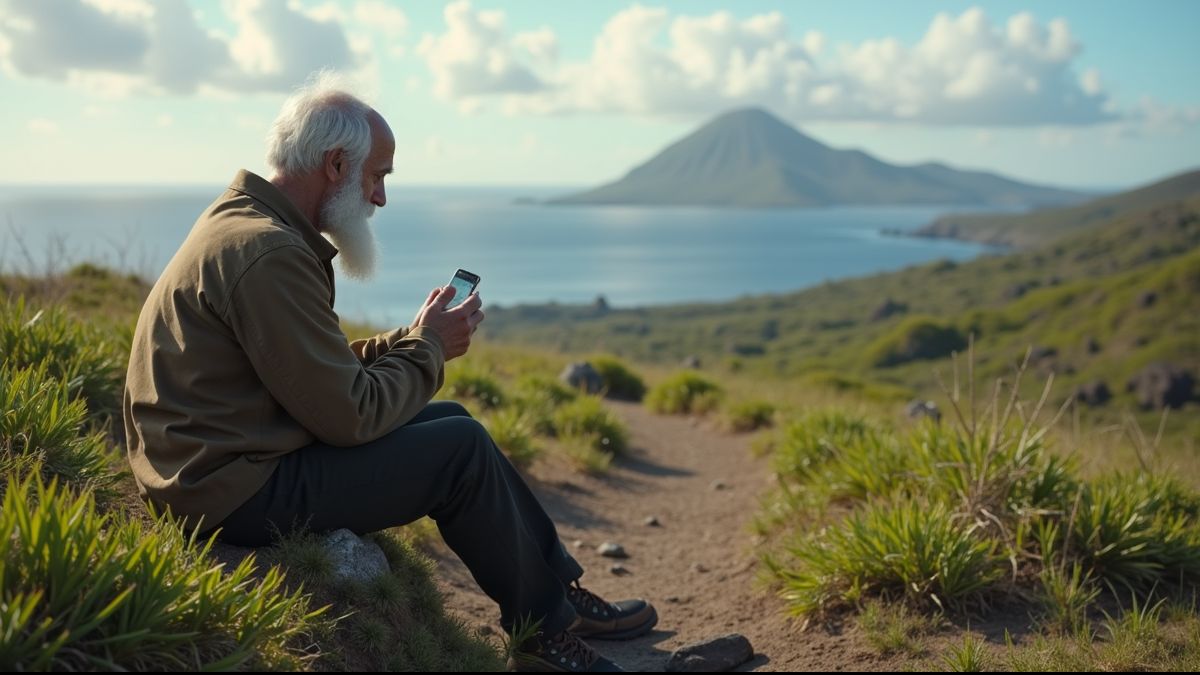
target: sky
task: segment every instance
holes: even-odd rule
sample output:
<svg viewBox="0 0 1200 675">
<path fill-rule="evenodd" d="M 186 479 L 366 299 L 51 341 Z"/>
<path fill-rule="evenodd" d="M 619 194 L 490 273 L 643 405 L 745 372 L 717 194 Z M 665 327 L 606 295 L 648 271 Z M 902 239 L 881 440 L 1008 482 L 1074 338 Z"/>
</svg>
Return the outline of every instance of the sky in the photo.
<svg viewBox="0 0 1200 675">
<path fill-rule="evenodd" d="M 240 167 L 266 174 L 263 150 L 266 131 L 288 93 L 322 67 L 340 71 L 388 119 L 397 138 L 396 181 L 414 185 L 589 185 L 611 181 L 724 110 L 761 106 L 829 146 L 862 149 L 888 162 L 907 164 L 935 161 L 1052 185 L 1112 189 L 1145 183 L 1200 165 L 1200 1 L 1160 0 L 1141 2 L 898 2 L 824 1 L 554 2 L 335 0 L 0 0 L 0 184 L 225 184 Z"/>
</svg>

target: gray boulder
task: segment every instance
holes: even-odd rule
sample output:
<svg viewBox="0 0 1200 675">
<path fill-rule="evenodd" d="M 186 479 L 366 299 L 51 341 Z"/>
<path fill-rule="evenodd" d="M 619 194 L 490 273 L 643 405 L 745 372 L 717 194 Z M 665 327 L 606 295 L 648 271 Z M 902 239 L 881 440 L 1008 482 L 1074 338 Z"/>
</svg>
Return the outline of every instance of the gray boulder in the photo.
<svg viewBox="0 0 1200 675">
<path fill-rule="evenodd" d="M 1127 382 L 1126 391 L 1134 393 L 1139 405 L 1144 409 L 1180 408 L 1194 397 L 1195 379 L 1191 374 L 1182 368 L 1169 363 L 1153 363 L 1137 373 Z"/>
<path fill-rule="evenodd" d="M 674 652 L 665 667 L 665 672 L 725 672 L 733 669 L 753 658 L 754 652 L 749 640 L 741 634 L 730 634 L 724 636 L 686 646 Z"/>
<path fill-rule="evenodd" d="M 1103 405 L 1109 401 L 1112 397 L 1111 391 L 1104 381 L 1096 380 L 1080 385 L 1075 392 L 1075 398 L 1082 403 L 1093 407 Z"/>
<path fill-rule="evenodd" d="M 329 534 L 324 541 L 324 547 L 333 565 L 334 576 L 341 581 L 352 581 L 366 583 L 384 574 L 390 573 L 390 567 L 383 551 L 376 543 L 362 539 L 347 529 L 339 529 Z"/>
<path fill-rule="evenodd" d="M 914 400 L 907 405 L 906 412 L 910 419 L 918 419 L 922 417 L 927 417 L 931 419 L 935 422 L 940 422 L 941 416 L 940 410 L 936 403 L 930 400 Z"/>
<path fill-rule="evenodd" d="M 565 367 L 559 376 L 559 380 L 573 389 L 582 390 L 589 394 L 595 394 L 601 392 L 604 387 L 603 378 L 589 362 L 574 362 Z"/>
</svg>

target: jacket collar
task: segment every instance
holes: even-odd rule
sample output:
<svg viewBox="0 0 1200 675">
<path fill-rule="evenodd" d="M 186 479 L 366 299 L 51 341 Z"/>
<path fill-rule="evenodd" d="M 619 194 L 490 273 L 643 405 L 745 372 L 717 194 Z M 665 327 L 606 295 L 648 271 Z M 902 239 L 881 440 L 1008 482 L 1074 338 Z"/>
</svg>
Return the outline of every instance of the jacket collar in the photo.
<svg viewBox="0 0 1200 675">
<path fill-rule="evenodd" d="M 284 224 L 293 228 L 299 232 L 306 243 L 320 259 L 328 261 L 338 254 L 338 249 L 322 235 L 282 192 L 268 181 L 253 173 L 243 169 L 238 172 L 229 188 L 246 195 L 262 203 L 276 215 Z"/>
</svg>

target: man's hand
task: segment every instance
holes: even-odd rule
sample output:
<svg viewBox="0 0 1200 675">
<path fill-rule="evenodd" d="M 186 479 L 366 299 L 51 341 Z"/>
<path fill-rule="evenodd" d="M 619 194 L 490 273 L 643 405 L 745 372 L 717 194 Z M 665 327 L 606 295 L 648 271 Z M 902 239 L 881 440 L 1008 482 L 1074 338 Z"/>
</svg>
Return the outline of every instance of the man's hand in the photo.
<svg viewBox="0 0 1200 675">
<path fill-rule="evenodd" d="M 425 327 L 433 329 L 442 340 L 447 361 L 462 355 L 468 351 L 472 335 L 478 324 L 485 318 L 481 308 L 482 302 L 478 293 L 472 293 L 465 302 L 451 309 L 446 309 L 446 305 L 455 297 L 456 289 L 450 285 L 432 291 L 414 320 L 413 327 Z"/>
</svg>

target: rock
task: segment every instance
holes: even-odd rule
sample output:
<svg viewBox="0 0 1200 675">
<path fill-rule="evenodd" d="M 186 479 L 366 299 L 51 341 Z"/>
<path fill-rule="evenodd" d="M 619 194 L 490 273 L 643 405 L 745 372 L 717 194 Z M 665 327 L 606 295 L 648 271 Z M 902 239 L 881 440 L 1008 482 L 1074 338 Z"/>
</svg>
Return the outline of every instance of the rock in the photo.
<svg viewBox="0 0 1200 675">
<path fill-rule="evenodd" d="M 656 516 L 649 516 L 643 521 L 645 526 L 652 527 L 661 527 L 661 524 L 659 520 Z"/>
<path fill-rule="evenodd" d="M 624 548 L 619 544 L 611 542 L 604 542 L 597 548 L 597 552 L 602 556 L 612 558 L 623 559 L 629 557 Z"/>
<path fill-rule="evenodd" d="M 692 572 L 701 574 L 706 573 L 710 570 L 703 564 L 697 562 L 692 564 L 690 568 Z"/>
<path fill-rule="evenodd" d="M 1081 385 L 1076 389 L 1075 398 L 1082 403 L 1092 406 L 1099 406 L 1104 404 L 1112 398 L 1111 392 L 1106 383 L 1100 380 L 1096 380 Z"/>
<path fill-rule="evenodd" d="M 927 417 L 931 419 L 935 422 L 940 422 L 941 416 L 940 410 L 934 401 L 930 400 L 914 400 L 907 405 L 906 410 L 907 416 L 911 419 L 917 419 L 923 417 Z"/>
<path fill-rule="evenodd" d="M 1136 307 L 1143 309 L 1151 306 L 1157 301 L 1157 294 L 1153 291 L 1144 291 L 1139 294 L 1136 300 Z"/>
<path fill-rule="evenodd" d="M 1020 298 L 1030 291 L 1038 287 L 1038 282 L 1022 282 L 1008 286 L 1003 293 L 1003 299 L 1010 300 L 1014 300 Z"/>
<path fill-rule="evenodd" d="M 632 573 L 623 565 L 618 563 L 614 564 L 610 567 L 610 573 L 614 575 L 621 576 L 628 575 Z"/>
<path fill-rule="evenodd" d="M 579 539 L 573 541 L 572 547 L 576 549 L 582 549 L 586 545 L 584 541 Z"/>
<path fill-rule="evenodd" d="M 754 652 L 749 640 L 741 634 L 730 634 L 724 636 L 686 646 L 674 652 L 665 667 L 665 672 L 720 672 L 729 671 L 753 658 Z"/>
<path fill-rule="evenodd" d="M 908 308 L 907 304 L 895 302 L 890 298 L 887 299 L 873 311 L 870 317 L 871 321 L 876 322 L 884 320 L 892 316 L 906 312 Z"/>
<path fill-rule="evenodd" d="M 1085 339 L 1084 348 L 1088 354 L 1095 354 L 1101 352 L 1101 346 L 1098 340 L 1094 336 L 1089 336 Z"/>
<path fill-rule="evenodd" d="M 1190 373 L 1175 365 L 1164 363 L 1155 363 L 1146 367 L 1133 376 L 1126 385 L 1126 391 L 1133 392 L 1140 406 L 1144 409 L 1180 408 L 1194 397 L 1195 379 Z"/>
<path fill-rule="evenodd" d="M 697 356 L 691 355 L 684 358 L 681 364 L 683 368 L 694 369 L 700 369 L 702 365 L 701 359 Z"/>
<path fill-rule="evenodd" d="M 574 362 L 565 367 L 558 379 L 573 389 L 582 390 L 589 394 L 596 394 L 603 390 L 604 384 L 601 376 L 589 362 Z"/>
<path fill-rule="evenodd" d="M 729 485 L 722 480 L 718 479 L 710 483 L 710 488 L 715 491 L 725 490 L 729 488 Z"/>
<path fill-rule="evenodd" d="M 329 534 L 325 539 L 323 544 L 333 566 L 333 574 L 339 581 L 352 581 L 365 583 L 391 571 L 388 561 L 382 549 L 374 542 L 361 539 L 348 529 L 339 529 Z"/>
<path fill-rule="evenodd" d="M 603 314 L 609 311 L 610 307 L 604 295 L 598 295 L 595 299 L 592 305 L 593 309 L 596 313 Z"/>
<path fill-rule="evenodd" d="M 1031 346 L 1029 354 L 1029 362 L 1033 364 L 1055 357 L 1058 353 L 1056 348 L 1040 346 Z"/>
</svg>

